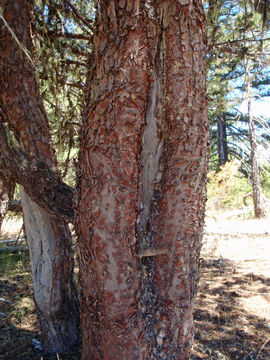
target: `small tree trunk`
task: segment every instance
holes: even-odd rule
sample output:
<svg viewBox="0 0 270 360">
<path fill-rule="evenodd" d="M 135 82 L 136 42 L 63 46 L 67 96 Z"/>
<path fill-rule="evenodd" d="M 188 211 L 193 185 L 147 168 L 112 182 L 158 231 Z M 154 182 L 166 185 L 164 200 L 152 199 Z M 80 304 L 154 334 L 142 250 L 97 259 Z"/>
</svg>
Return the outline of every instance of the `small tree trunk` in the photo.
<svg viewBox="0 0 270 360">
<path fill-rule="evenodd" d="M 254 119 L 252 115 L 251 108 L 251 101 L 252 100 L 248 99 L 248 114 L 249 132 L 251 151 L 251 178 L 253 198 L 254 208 L 255 217 L 262 218 L 266 216 L 266 211 L 262 191 L 261 187 L 259 169 L 257 157 L 257 148 L 256 135 L 254 125 Z"/>
<path fill-rule="evenodd" d="M 190 360 L 193 335 L 193 310 L 198 278 L 199 251 L 203 225 L 207 158 L 208 125 L 205 90 L 205 64 L 204 11 L 200 0 L 138 1 L 119 1 L 99 2 L 97 13 L 97 27 L 89 77 L 88 109 L 85 113 L 78 173 L 79 196 L 78 222 L 81 298 L 82 360 L 97 360 L 171 359 Z"/>
<path fill-rule="evenodd" d="M 228 153 L 227 140 L 226 121 L 226 115 L 224 112 L 218 119 L 218 127 L 217 125 L 218 133 L 218 146 L 219 162 L 219 166 L 223 166 L 228 160 Z"/>
<path fill-rule="evenodd" d="M 262 191 L 260 179 L 258 160 L 257 153 L 257 145 L 255 129 L 254 124 L 254 118 L 252 113 L 251 102 L 251 83 L 252 81 L 249 68 L 249 64 L 247 62 L 246 69 L 247 95 L 248 105 L 248 115 L 249 133 L 251 153 L 251 178 L 253 198 L 254 208 L 255 217 L 261 218 L 266 216 L 266 211 Z"/>
<path fill-rule="evenodd" d="M 15 184 L 6 180 L 4 176 L 0 173 L 0 234 L 3 221 L 8 210 L 9 206 L 9 202 L 13 199 L 15 187 Z"/>
</svg>

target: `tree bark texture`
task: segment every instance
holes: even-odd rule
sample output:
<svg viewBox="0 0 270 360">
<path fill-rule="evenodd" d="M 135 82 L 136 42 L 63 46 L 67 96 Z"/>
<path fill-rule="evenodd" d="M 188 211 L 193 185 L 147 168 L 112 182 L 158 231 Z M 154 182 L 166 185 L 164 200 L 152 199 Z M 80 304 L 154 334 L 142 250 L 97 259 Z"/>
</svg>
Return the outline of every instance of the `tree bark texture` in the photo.
<svg viewBox="0 0 270 360">
<path fill-rule="evenodd" d="M 77 297 L 73 279 L 73 263 L 71 247 L 71 238 L 67 224 L 32 202 L 27 194 L 22 189 L 22 204 L 24 215 L 25 226 L 32 264 L 34 284 L 34 295 L 39 315 L 44 350 L 50 352 L 64 352 L 78 340 L 77 314 L 78 315 Z M 39 87 L 35 77 L 35 69 L 33 63 L 29 61 L 26 51 L 33 59 L 33 51 L 30 8 L 28 1 L 20 0 L 0 0 L 0 5 L 3 11 L 3 16 L 13 31 L 14 35 L 1 22 L 0 35 L 0 96 L 1 116 L 3 120 L 13 131 L 15 136 L 24 149 L 30 156 L 37 157 L 47 165 L 52 171 L 56 171 L 56 161 L 50 137 L 48 123 L 39 92 Z M 21 45 L 15 40 L 14 34 Z"/>
<path fill-rule="evenodd" d="M 6 180 L 7 185 L 17 183 L 23 186 L 28 195 L 34 201 L 45 210 L 53 215 L 56 215 L 65 219 L 70 222 L 73 222 L 74 217 L 73 202 L 74 190 L 70 187 L 61 181 L 59 174 L 51 169 L 47 164 L 41 161 L 36 157 L 31 157 L 24 151 L 13 143 L 9 141 L 4 124 L 0 124 L 0 169 Z"/>
<path fill-rule="evenodd" d="M 217 125 L 218 131 L 218 146 L 219 162 L 219 166 L 223 166 L 228 160 L 228 153 L 227 140 L 226 121 L 226 115 L 224 112 L 218 119 L 218 127 Z"/>
<path fill-rule="evenodd" d="M 6 214 L 9 208 L 9 202 L 13 199 L 15 188 L 15 183 L 9 181 L 5 178 L 1 172 L 0 173 L 0 234 L 1 232 L 1 227 Z"/>
<path fill-rule="evenodd" d="M 254 213 L 256 218 L 262 218 L 266 216 L 265 206 L 261 186 L 260 178 L 258 161 L 257 154 L 257 148 L 256 135 L 254 125 L 254 119 L 252 115 L 251 106 L 251 101 L 252 100 L 248 99 L 248 113 L 249 133 L 251 153 L 251 175 L 252 191 L 254 207 Z"/>
<path fill-rule="evenodd" d="M 190 359 L 193 334 L 193 316 L 194 297 L 197 289 L 199 254 L 204 217 L 205 188 L 208 152 L 208 126 L 205 90 L 205 55 L 206 47 L 204 33 L 205 20 L 201 0 L 141 1 L 121 1 L 100 2 L 97 11 L 97 31 L 94 37 L 94 46 L 88 82 L 88 103 L 84 118 L 78 173 L 78 226 L 81 298 L 82 359 L 130 360 L 141 359 Z"/>
</svg>

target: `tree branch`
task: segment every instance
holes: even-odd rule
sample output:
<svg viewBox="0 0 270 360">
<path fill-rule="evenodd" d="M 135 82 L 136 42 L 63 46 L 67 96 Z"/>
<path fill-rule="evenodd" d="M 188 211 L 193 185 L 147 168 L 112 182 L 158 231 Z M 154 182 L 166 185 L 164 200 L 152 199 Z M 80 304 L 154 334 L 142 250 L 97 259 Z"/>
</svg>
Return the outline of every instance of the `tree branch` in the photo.
<svg viewBox="0 0 270 360">
<path fill-rule="evenodd" d="M 48 31 L 48 33 L 47 33 L 50 38 L 55 38 L 60 37 L 72 39 L 80 39 L 85 40 L 92 41 L 93 37 L 92 36 L 88 36 L 84 34 L 78 34 L 67 32 L 60 32 Z"/>
<path fill-rule="evenodd" d="M 85 62 L 81 62 L 73 60 L 67 59 L 66 60 L 62 60 L 62 63 L 64 63 L 68 65 L 84 66 L 86 67 L 87 66 Z"/>
<path fill-rule="evenodd" d="M 74 213 L 73 206 L 73 200 L 74 190 L 70 187 L 61 181 L 59 175 L 51 170 L 47 165 L 36 158 L 32 158 L 19 147 L 10 146 L 7 137 L 6 131 L 4 125 L 0 124 L 0 172 L 10 181 L 18 183 L 23 186 L 26 192 L 32 200 L 36 202 L 40 206 L 52 214 L 61 216 L 70 222 L 73 222 Z"/>
<path fill-rule="evenodd" d="M 93 33 L 95 31 L 94 28 L 87 19 L 84 18 L 78 11 L 70 2 L 71 1 L 65 0 L 65 2 L 68 6 L 69 7 L 71 8 L 76 17 L 82 21 Z"/>
<path fill-rule="evenodd" d="M 75 48 L 71 48 L 70 50 L 73 54 L 82 56 L 87 57 L 89 57 L 90 53 L 84 52 L 79 50 Z"/>
<path fill-rule="evenodd" d="M 239 39 L 223 42 L 219 43 L 215 43 L 214 46 L 220 46 L 234 44 L 238 43 L 251 42 L 259 42 L 266 41 L 270 40 L 270 38 L 266 38 L 254 39 L 248 38 L 250 39 Z"/>
<path fill-rule="evenodd" d="M 64 83 L 67 85 L 72 86 L 80 89 L 84 89 L 85 88 L 82 84 L 73 82 L 68 82 L 68 81 Z"/>
</svg>

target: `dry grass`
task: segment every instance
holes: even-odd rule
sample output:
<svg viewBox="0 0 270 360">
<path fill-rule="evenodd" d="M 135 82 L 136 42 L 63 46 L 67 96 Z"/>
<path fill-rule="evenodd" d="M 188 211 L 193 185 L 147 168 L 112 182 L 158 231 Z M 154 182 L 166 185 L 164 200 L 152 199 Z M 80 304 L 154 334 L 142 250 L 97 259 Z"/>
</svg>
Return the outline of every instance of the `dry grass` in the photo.
<svg viewBox="0 0 270 360">
<path fill-rule="evenodd" d="M 208 222 L 202 250 L 201 267 L 201 278 L 196 305 L 195 318 L 195 336 L 193 360 L 205 359 L 214 360 L 270 360 L 270 243 L 267 222 L 262 221 L 240 222 L 230 222 L 229 220 L 225 223 Z M 63 360 L 80 359 L 80 349 L 76 348 L 68 354 L 48 357 L 35 349 L 32 343 L 32 339 L 39 339 L 37 319 L 32 298 L 32 285 L 29 260 L 27 254 L 13 254 L 8 256 L 1 254 L 0 263 L 0 296 L 10 303 L 0 302 L 0 312 L 4 313 L 7 317 L 0 317 L 0 359 L 7 360 L 50 360 L 59 359 Z M 13 237 L 12 229 L 8 229 L 9 236 Z"/>
</svg>

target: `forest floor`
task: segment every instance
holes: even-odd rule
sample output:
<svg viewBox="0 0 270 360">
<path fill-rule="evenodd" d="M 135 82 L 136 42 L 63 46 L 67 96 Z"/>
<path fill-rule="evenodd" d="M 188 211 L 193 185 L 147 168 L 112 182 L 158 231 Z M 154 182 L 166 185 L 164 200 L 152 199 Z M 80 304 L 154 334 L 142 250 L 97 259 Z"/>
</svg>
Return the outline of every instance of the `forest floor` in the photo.
<svg viewBox="0 0 270 360">
<path fill-rule="evenodd" d="M 270 360 L 270 220 L 231 220 L 227 218 L 222 218 L 218 221 L 208 218 L 206 224 L 201 255 L 201 276 L 195 312 L 195 336 L 193 360 L 205 359 L 214 360 Z M 34 347 L 33 340 L 39 341 L 38 327 L 32 294 L 32 284 L 30 266 L 28 254 L 26 252 L 6 255 L 0 252 L 0 359 L 7 360 L 65 360 L 80 359 L 80 347 L 75 348 L 69 354 L 47 357 Z M 15 238 L 20 227 L 16 222 L 11 227 L 3 229 L 2 238 Z"/>
</svg>

